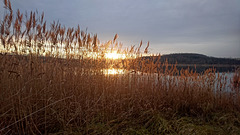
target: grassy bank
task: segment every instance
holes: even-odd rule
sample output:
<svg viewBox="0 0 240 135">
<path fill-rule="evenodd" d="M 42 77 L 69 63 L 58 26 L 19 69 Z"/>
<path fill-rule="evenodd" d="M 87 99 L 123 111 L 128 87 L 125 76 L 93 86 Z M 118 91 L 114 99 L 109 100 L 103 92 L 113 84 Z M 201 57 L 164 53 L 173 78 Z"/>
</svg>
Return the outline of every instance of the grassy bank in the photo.
<svg viewBox="0 0 240 135">
<path fill-rule="evenodd" d="M 107 121 L 103 121 L 101 116 L 95 118 L 87 125 L 85 127 L 69 129 L 55 133 L 58 134 L 80 134 L 78 133 L 87 134 L 137 134 L 142 135 L 149 134 L 220 134 L 224 135 L 227 134 L 237 134 L 240 132 L 239 125 L 239 114 L 229 113 L 220 113 L 210 114 L 206 117 L 181 116 L 177 114 L 170 114 L 169 112 L 165 113 L 155 112 L 151 110 L 145 112 L 140 112 L 139 114 L 121 115 L 116 117 L 118 118 Z"/>
</svg>

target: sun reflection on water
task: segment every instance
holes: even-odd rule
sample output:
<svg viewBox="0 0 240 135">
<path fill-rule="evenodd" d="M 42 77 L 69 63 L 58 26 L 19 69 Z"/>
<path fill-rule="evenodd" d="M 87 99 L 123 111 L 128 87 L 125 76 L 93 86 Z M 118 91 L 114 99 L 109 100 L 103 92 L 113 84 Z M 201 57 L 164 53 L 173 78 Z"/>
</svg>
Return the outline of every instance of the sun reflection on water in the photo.
<svg viewBox="0 0 240 135">
<path fill-rule="evenodd" d="M 119 69 L 112 68 L 108 69 L 103 69 L 103 74 L 108 75 L 113 75 L 120 74 L 124 74 L 124 70 L 123 69 Z"/>
</svg>

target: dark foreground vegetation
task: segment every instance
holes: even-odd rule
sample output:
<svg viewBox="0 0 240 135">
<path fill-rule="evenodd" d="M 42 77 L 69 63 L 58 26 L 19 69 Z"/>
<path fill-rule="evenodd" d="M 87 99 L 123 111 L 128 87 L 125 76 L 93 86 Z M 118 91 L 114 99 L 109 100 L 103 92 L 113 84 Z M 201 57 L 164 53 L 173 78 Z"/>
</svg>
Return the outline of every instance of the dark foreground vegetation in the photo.
<svg viewBox="0 0 240 135">
<path fill-rule="evenodd" d="M 4 0 L 6 11 L 1 24 L 1 31 L 0 35 L 2 52 L 0 56 L 0 134 L 239 134 L 240 132 L 240 72 L 237 70 L 229 85 L 225 74 L 217 74 L 214 69 L 210 69 L 206 70 L 202 73 L 198 73 L 191 70 L 178 70 L 176 65 L 170 65 L 166 62 L 153 62 L 162 58 L 159 56 L 152 60 L 142 61 L 140 58 L 142 42 L 138 48 L 131 47 L 122 51 L 120 43 L 116 42 L 117 34 L 112 41 L 104 43 L 99 42 L 96 35 L 92 36 L 79 28 L 66 28 L 57 23 L 52 23 L 50 29 L 46 29 L 46 24 L 43 18 L 43 14 L 39 17 L 36 12 L 32 12 L 24 18 L 20 11 L 17 12 L 14 19 L 10 1 Z M 124 61 L 120 59 L 107 59 L 103 56 L 110 50 L 115 50 L 120 54 L 125 54 L 127 57 Z M 102 70 L 107 68 L 121 68 L 136 71 L 123 74 L 105 74 Z M 149 44 L 143 52 L 147 54 Z"/>
</svg>

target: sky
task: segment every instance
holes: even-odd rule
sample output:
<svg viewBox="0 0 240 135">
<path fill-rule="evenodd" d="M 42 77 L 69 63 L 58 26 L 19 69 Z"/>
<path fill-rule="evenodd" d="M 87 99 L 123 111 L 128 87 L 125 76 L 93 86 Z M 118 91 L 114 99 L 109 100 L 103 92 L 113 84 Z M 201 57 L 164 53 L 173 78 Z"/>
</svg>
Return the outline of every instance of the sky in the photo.
<svg viewBox="0 0 240 135">
<path fill-rule="evenodd" d="M 68 27 L 75 27 L 79 24 L 82 30 L 88 29 L 88 33 L 97 34 L 101 42 L 105 42 L 112 39 L 116 33 L 119 35 L 118 41 L 122 42 L 126 48 L 132 45 L 138 45 L 142 39 L 144 45 L 146 45 L 149 40 L 150 44 L 149 52 L 154 53 L 166 54 L 173 53 L 199 53 L 215 57 L 240 58 L 240 0 L 70 0 L 11 0 L 13 9 L 20 9 L 21 12 L 38 10 L 38 12 L 45 12 L 45 18 L 49 24 L 55 20 Z M 4 12 L 2 7 L 0 11 L 1 17 Z M 1 2 L 1 8 L 4 3 Z"/>
</svg>

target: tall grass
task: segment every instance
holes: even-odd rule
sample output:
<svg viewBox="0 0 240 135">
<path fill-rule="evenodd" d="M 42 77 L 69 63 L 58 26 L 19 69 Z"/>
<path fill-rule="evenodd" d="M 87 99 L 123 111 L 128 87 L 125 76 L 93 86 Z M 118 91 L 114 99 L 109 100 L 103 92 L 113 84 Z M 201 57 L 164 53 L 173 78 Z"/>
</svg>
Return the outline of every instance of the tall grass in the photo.
<svg viewBox="0 0 240 135">
<path fill-rule="evenodd" d="M 133 46 L 127 49 L 122 49 L 121 44 L 117 40 L 118 35 L 115 35 L 113 40 L 103 43 L 100 42 L 96 34 L 92 35 L 85 31 L 81 31 L 79 26 L 76 28 L 66 28 L 58 22 L 54 22 L 48 27 L 43 14 L 39 15 L 35 12 L 31 12 L 25 16 L 18 10 L 15 16 L 9 0 L 5 0 L 4 3 L 6 10 L 1 23 L 1 38 L 0 73 L 0 134 L 30 134 L 63 133 L 66 131 L 70 133 L 97 134 L 115 134 L 119 133 L 150 134 L 164 134 L 169 133 L 183 134 L 205 132 L 202 128 L 200 122 L 207 122 L 211 121 L 215 122 L 215 126 L 222 125 L 221 133 L 238 133 L 240 124 L 240 102 L 239 85 L 235 85 L 227 86 L 227 80 L 225 75 L 217 74 L 214 69 L 207 70 L 203 73 L 198 73 L 188 70 L 177 70 L 176 65 L 168 65 L 167 61 L 164 63 L 155 62 L 162 56 L 154 57 L 154 59 L 142 60 L 141 55 L 142 41 L 138 47 Z M 103 57 L 106 53 L 114 50 L 129 57 L 125 59 L 110 60 Z M 106 75 L 102 70 L 109 68 L 121 68 L 127 71 L 132 70 L 124 74 Z M 207 133 L 218 133 L 218 131 L 205 128 Z M 143 53 L 148 53 L 149 42 L 148 44 Z M 232 87 L 230 92 L 227 87 Z"/>
</svg>

